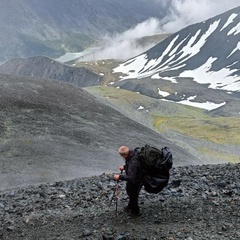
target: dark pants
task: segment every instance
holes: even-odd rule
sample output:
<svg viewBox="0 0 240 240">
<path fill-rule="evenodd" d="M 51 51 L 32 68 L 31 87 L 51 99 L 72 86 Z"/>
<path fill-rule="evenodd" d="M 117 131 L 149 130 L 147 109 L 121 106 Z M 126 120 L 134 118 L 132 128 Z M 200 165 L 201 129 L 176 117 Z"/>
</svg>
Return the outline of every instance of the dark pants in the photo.
<svg viewBox="0 0 240 240">
<path fill-rule="evenodd" d="M 142 185 L 141 183 L 135 183 L 127 182 L 126 185 L 126 191 L 129 197 L 129 201 L 128 208 L 134 213 L 138 213 L 139 211 L 138 200 L 138 196 L 141 189 Z"/>
</svg>

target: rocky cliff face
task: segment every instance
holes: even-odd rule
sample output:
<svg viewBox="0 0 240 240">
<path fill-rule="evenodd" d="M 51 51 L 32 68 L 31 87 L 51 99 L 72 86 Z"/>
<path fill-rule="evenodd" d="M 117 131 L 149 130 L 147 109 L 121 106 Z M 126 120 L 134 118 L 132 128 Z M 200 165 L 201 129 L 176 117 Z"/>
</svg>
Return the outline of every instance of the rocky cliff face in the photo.
<svg viewBox="0 0 240 240">
<path fill-rule="evenodd" d="M 154 239 L 179 240 L 177 239 L 198 240 L 216 239 L 227 240 L 240 238 L 240 186 L 239 182 L 240 174 L 240 164 L 223 164 L 221 165 L 211 165 L 179 167 L 171 169 L 171 176 L 169 184 L 160 194 L 147 194 L 143 188 L 140 193 L 139 200 L 142 216 L 134 217 L 123 211 L 123 207 L 127 204 L 128 199 L 126 195 L 124 182 L 119 182 L 119 197 L 116 212 L 116 201 L 114 193 L 116 184 L 112 179 L 112 175 L 104 174 L 100 176 L 58 182 L 8 191 L 0 192 L 0 239 L 46 239 L 50 240 L 57 239 L 84 239 L 88 240 L 103 239 L 133 240 Z"/>
</svg>

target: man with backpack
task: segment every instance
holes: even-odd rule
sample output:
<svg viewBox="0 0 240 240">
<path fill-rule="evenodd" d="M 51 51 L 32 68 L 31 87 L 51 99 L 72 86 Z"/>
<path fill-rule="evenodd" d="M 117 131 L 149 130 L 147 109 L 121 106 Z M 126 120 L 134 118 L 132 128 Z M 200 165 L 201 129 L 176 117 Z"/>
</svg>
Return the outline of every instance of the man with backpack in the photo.
<svg viewBox="0 0 240 240">
<path fill-rule="evenodd" d="M 125 169 L 125 175 L 120 174 L 115 174 L 113 178 L 117 181 L 122 180 L 127 181 L 126 188 L 127 193 L 129 197 L 129 205 L 124 209 L 136 215 L 139 215 L 138 196 L 143 185 L 146 192 L 158 194 L 164 188 L 168 185 L 170 174 L 169 172 L 172 167 L 173 163 L 173 159 L 171 150 L 166 146 L 160 149 L 149 145 L 145 145 L 144 147 L 138 148 L 131 150 L 126 146 L 121 146 L 118 151 L 121 157 L 125 158 L 125 165 L 120 167 L 121 172 Z"/>
<path fill-rule="evenodd" d="M 118 151 L 120 155 L 125 161 L 125 165 L 120 167 L 120 171 L 125 171 L 125 175 L 120 174 L 122 175 L 116 174 L 114 176 L 114 180 L 117 181 L 119 180 L 126 181 L 126 191 L 129 197 L 129 202 L 127 206 L 125 208 L 126 211 L 130 212 L 134 215 L 140 215 L 140 210 L 138 204 L 138 196 L 142 186 L 142 167 L 135 150 L 129 149 L 129 147 L 125 146 L 121 146 Z"/>
</svg>

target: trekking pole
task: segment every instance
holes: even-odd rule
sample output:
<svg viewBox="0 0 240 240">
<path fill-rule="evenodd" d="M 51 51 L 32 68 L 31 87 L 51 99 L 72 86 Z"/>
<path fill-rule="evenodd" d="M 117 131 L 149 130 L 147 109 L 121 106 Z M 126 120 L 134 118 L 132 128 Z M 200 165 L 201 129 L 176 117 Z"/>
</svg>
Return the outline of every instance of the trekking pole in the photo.
<svg viewBox="0 0 240 240">
<path fill-rule="evenodd" d="M 115 217 L 116 215 L 116 220 L 117 222 L 118 210 L 118 206 L 119 192 L 119 180 L 117 180 L 116 183 L 115 190 L 115 194 L 116 206 L 116 210 Z M 124 170 L 121 170 L 121 175 L 123 171 Z"/>
<path fill-rule="evenodd" d="M 115 195 L 116 199 L 116 214 L 115 212 L 116 216 L 115 214 L 116 218 L 116 222 L 117 221 L 118 211 L 118 196 L 119 198 L 118 192 L 119 188 L 118 190 L 119 185 L 119 183 L 118 185 L 119 179 L 116 183 Z"/>
</svg>

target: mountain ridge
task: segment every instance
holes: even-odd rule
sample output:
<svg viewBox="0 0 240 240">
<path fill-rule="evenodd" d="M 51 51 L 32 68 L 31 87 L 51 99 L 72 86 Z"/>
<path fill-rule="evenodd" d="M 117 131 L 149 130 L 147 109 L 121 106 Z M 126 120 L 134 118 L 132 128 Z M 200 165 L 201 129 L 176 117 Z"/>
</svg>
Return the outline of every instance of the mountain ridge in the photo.
<svg viewBox="0 0 240 240">
<path fill-rule="evenodd" d="M 191 25 L 170 36 L 149 50 L 135 58 L 134 57 L 121 65 L 125 65 L 142 57 L 146 57 L 144 68 L 140 67 L 138 72 L 128 72 L 129 76 L 125 77 L 121 79 L 132 78 L 143 78 L 146 73 L 146 77 L 158 74 L 163 74 L 167 77 L 181 76 L 182 71 L 192 70 L 206 63 L 207 59 L 215 54 L 217 56 L 216 48 L 221 50 L 222 57 L 235 55 L 233 59 L 222 62 L 221 60 L 219 65 L 217 65 L 217 60 L 212 67 L 214 71 L 219 70 L 229 65 L 234 69 L 232 65 L 236 67 L 235 74 L 239 74 L 240 63 L 237 57 L 239 54 L 238 38 L 240 31 L 239 21 L 240 17 L 240 6 L 233 9 L 209 19 L 202 22 Z M 148 62 L 153 59 L 157 59 L 156 63 L 150 65 Z M 211 47 L 206 47 L 208 43 Z M 210 50 L 210 54 L 206 52 Z M 128 68 L 132 66 L 128 64 Z M 227 35 L 229 38 L 225 39 Z M 225 48 L 222 47 L 224 43 Z M 221 31 L 223 33 L 219 35 Z"/>
<path fill-rule="evenodd" d="M 16 76 L 36 77 L 41 78 L 58 80 L 70 83 L 77 86 L 84 87 L 93 86 L 101 84 L 102 80 L 102 76 L 91 71 L 84 67 L 75 67 L 63 64 L 52 59 L 47 57 L 39 56 L 27 58 L 26 59 L 22 58 L 12 59 L 8 61 L 2 65 L 0 65 L 0 73 Z"/>
<path fill-rule="evenodd" d="M 212 104 L 212 108 L 209 108 L 210 112 L 222 115 L 239 115 L 240 111 L 239 107 L 240 55 L 240 47 L 239 43 L 240 29 L 239 21 L 240 19 L 240 6 L 203 22 L 191 25 L 175 33 L 144 53 L 128 60 L 114 69 L 114 73 L 122 74 L 119 80 L 115 82 L 113 86 L 135 91 L 153 97 L 168 101 L 173 101 L 179 103 L 187 104 L 204 108 L 206 104 Z M 216 52 L 216 48 L 222 50 Z"/>
</svg>

